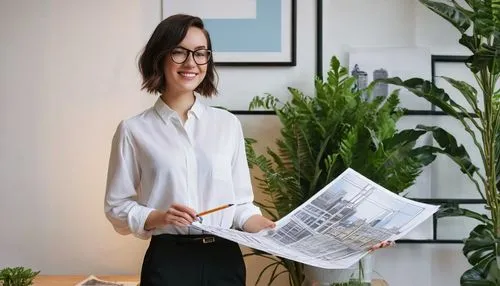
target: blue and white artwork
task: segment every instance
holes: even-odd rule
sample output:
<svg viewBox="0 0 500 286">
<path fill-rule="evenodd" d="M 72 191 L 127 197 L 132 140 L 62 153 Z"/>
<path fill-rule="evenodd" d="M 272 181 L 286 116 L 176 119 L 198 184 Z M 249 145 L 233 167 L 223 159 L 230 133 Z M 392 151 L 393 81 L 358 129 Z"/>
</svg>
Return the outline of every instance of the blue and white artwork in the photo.
<svg viewBox="0 0 500 286">
<path fill-rule="evenodd" d="M 294 13 L 294 0 L 174 0 L 162 0 L 162 12 L 163 18 L 179 13 L 191 14 L 202 18 L 212 38 L 214 57 L 214 61 L 219 64 L 238 65 L 252 65 L 265 64 L 292 65 L 295 61 L 293 37 L 293 30 L 295 18 Z"/>
</svg>

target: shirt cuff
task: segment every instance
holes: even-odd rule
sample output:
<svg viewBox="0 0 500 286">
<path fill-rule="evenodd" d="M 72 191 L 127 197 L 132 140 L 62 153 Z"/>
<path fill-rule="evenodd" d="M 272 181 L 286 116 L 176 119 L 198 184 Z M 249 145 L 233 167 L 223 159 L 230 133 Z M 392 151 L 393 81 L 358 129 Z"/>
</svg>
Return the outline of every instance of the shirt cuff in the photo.
<svg viewBox="0 0 500 286">
<path fill-rule="evenodd" d="M 152 235 L 154 229 L 148 231 L 144 229 L 145 223 L 149 215 L 155 209 L 137 205 L 135 205 L 128 214 L 128 224 L 132 233 L 137 237 L 143 239 L 149 239 Z"/>
<path fill-rule="evenodd" d="M 256 215 L 260 215 L 262 214 L 259 208 L 252 203 L 247 203 L 245 204 L 236 206 L 235 216 L 233 222 L 233 224 L 234 228 L 239 229 L 243 229 L 244 224 L 251 216 Z"/>
</svg>

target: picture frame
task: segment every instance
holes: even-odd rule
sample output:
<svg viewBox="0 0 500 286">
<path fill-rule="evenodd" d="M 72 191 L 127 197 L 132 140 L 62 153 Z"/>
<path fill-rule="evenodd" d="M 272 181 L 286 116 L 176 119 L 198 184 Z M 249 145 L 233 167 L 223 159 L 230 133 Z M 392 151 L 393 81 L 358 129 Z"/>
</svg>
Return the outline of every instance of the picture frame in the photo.
<svg viewBox="0 0 500 286">
<path fill-rule="evenodd" d="M 369 47 L 365 48 L 351 48 L 349 52 L 349 71 L 351 75 L 358 78 L 357 85 L 361 88 L 366 88 L 373 80 L 387 78 L 396 77 L 407 79 L 415 77 L 424 78 L 430 78 L 432 71 L 429 63 L 431 60 L 431 54 L 426 48 L 414 47 Z M 373 91 L 372 96 L 387 96 L 395 90 L 399 90 L 400 106 L 406 109 L 406 114 L 419 115 L 427 113 L 431 111 L 431 104 L 426 100 L 411 94 L 411 92 L 393 85 L 382 84 L 378 84 Z"/>
<path fill-rule="evenodd" d="M 209 32 L 211 38 L 214 61 L 217 66 L 296 66 L 296 0 L 242 0 L 238 1 L 230 0 L 161 0 L 161 16 L 162 20 L 174 14 L 183 13 L 198 16 L 204 21 L 205 27 Z"/>
</svg>

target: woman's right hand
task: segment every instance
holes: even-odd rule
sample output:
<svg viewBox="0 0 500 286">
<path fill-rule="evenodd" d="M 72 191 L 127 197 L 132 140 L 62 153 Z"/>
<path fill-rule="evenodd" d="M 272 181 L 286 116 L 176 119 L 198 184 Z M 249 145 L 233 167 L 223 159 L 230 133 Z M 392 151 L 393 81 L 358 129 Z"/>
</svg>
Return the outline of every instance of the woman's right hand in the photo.
<svg viewBox="0 0 500 286">
<path fill-rule="evenodd" d="M 150 214 L 146 220 L 144 228 L 147 230 L 151 230 L 155 228 L 164 226 L 169 225 L 173 225 L 181 227 L 185 226 L 189 226 L 196 218 L 196 212 L 192 209 L 186 206 L 178 204 L 173 204 L 165 211 L 160 211 L 156 210 L 150 213 Z"/>
</svg>

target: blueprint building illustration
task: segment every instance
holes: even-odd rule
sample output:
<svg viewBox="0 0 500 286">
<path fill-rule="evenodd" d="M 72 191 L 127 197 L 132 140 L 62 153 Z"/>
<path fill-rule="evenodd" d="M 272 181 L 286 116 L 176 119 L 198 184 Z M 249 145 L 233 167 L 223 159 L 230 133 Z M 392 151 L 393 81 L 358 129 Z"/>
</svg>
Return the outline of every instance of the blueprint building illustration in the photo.
<svg viewBox="0 0 500 286">
<path fill-rule="evenodd" d="M 298 208 L 277 222 L 276 228 L 255 234 L 201 225 L 196 225 L 201 229 L 250 247 L 257 249 L 282 257 L 324 268 L 346 268 L 355 263 L 368 252 L 370 247 L 382 241 L 398 239 L 428 218 L 436 211 L 438 207 L 415 202 L 398 196 L 378 185 L 351 169 L 348 169 L 309 200 Z"/>
</svg>

